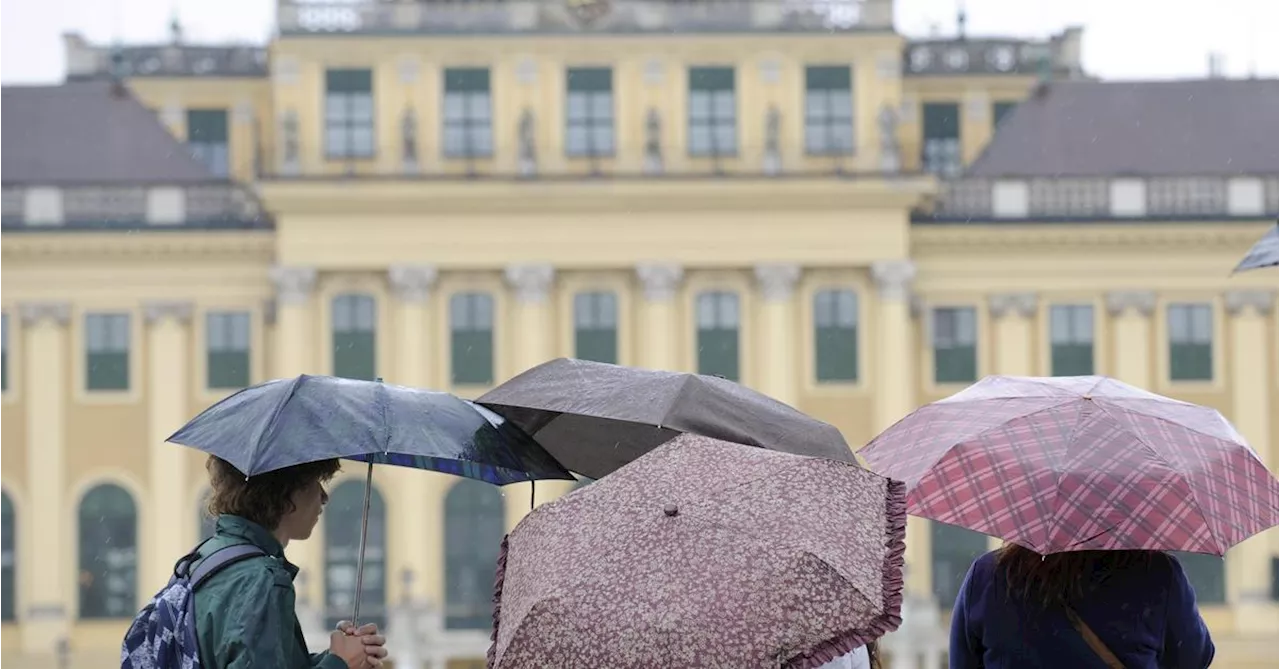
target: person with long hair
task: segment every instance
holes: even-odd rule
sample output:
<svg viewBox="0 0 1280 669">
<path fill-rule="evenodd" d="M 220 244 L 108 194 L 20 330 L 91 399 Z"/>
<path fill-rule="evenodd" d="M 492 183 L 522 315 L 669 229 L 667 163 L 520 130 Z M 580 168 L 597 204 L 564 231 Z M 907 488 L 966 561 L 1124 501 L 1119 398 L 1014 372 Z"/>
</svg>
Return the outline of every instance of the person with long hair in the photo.
<svg viewBox="0 0 1280 669">
<path fill-rule="evenodd" d="M 950 632 L 950 669 L 1053 668 L 1087 669 L 1091 667 L 1197 669 L 1209 668 L 1216 650 L 1196 604 L 1195 593 L 1176 557 L 1160 551 L 1083 551 L 1043 555 L 1011 543 L 976 560 L 967 573 L 955 603 Z"/>
</svg>

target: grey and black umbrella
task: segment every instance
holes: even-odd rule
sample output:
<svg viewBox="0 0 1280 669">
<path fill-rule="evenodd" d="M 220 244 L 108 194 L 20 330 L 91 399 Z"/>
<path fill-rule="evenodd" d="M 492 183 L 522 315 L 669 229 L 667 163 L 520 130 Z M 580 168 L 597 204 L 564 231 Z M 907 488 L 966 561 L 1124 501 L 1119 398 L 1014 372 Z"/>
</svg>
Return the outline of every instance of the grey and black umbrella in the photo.
<svg viewBox="0 0 1280 669">
<path fill-rule="evenodd" d="M 643 369 L 581 360 L 560 358 L 532 368 L 478 398 L 477 402 L 497 412 L 532 436 L 567 469 L 595 480 L 611 473 L 680 434 L 691 433 L 716 439 L 800 455 L 819 457 L 858 464 L 840 431 L 787 405 L 732 381 L 712 376 Z"/>
<path fill-rule="evenodd" d="M 1256 242 L 1235 269 L 1234 272 L 1280 265 L 1280 224 L 1271 228 L 1269 232 Z"/>
</svg>

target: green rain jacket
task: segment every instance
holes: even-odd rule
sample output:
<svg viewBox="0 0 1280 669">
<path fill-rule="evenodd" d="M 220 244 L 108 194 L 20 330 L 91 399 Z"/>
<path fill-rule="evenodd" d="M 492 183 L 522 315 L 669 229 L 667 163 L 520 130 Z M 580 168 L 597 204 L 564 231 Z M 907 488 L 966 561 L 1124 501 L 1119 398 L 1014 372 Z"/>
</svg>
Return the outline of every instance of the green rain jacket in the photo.
<svg viewBox="0 0 1280 669">
<path fill-rule="evenodd" d="M 285 559 L 282 545 L 267 529 L 239 516 L 223 515 L 217 519 L 215 536 L 200 549 L 200 561 L 222 547 L 238 544 L 253 544 L 264 550 L 267 556 L 246 559 L 227 566 L 207 580 L 195 593 L 196 626 L 200 659 L 204 669 L 346 669 L 346 662 L 327 653 L 309 654 L 295 610 L 295 593 L 293 584 L 298 568 Z"/>
</svg>

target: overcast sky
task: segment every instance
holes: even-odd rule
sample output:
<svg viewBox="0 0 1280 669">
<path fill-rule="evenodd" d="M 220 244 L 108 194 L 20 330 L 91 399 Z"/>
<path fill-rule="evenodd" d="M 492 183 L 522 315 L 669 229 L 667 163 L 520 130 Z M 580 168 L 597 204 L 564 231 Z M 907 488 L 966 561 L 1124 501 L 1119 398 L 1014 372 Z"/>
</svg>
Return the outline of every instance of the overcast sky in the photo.
<svg viewBox="0 0 1280 669">
<path fill-rule="evenodd" d="M 1110 79 L 1139 79 L 1204 76 L 1209 52 L 1221 53 L 1227 74 L 1275 77 L 1280 69 L 1280 41 L 1274 35 L 1280 23 L 1280 0 L 1214 0 L 1210 2 L 1183 0 L 967 0 L 970 35 L 1045 37 L 1071 24 L 1084 27 L 1084 62 L 1088 72 Z M 170 18 L 177 12 L 190 42 L 265 42 L 274 28 L 274 0 L 0 0 L 0 64 L 4 83 L 58 82 L 65 71 L 61 37 L 64 32 L 79 32 L 92 42 L 154 42 L 166 39 Z M 910 36 L 925 36 L 935 30 L 944 35 L 954 34 L 958 0 L 896 0 L 896 23 L 899 31 Z"/>
</svg>

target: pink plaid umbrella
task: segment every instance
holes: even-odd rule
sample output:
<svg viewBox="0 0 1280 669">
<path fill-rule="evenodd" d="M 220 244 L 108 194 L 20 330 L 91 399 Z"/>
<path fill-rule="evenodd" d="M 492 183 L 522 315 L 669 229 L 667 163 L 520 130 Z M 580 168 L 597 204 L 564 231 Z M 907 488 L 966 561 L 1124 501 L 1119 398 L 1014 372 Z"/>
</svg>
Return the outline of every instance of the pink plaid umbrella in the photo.
<svg viewBox="0 0 1280 669">
<path fill-rule="evenodd" d="M 908 513 L 997 536 L 1044 554 L 1067 551 L 1136 549 L 1173 550 L 1222 555 L 1234 544 L 1276 525 L 1280 514 L 1280 484 L 1230 423 L 1213 409 L 1163 397 L 1105 377 L 1066 377 L 1048 378 L 991 376 L 948 398 L 923 407 L 892 426 L 860 451 L 875 472 L 908 484 Z"/>
</svg>

